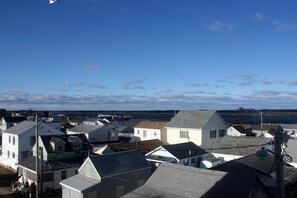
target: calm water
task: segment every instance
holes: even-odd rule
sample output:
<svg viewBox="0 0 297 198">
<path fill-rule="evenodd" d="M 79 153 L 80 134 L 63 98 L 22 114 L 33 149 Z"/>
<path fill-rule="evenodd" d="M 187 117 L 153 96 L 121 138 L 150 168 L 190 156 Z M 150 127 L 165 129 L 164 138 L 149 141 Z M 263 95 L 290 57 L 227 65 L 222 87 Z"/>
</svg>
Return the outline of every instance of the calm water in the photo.
<svg viewBox="0 0 297 198">
<path fill-rule="evenodd" d="M 115 115 L 128 116 L 126 115 L 132 116 L 133 119 L 139 119 L 156 121 L 160 120 L 165 121 L 170 121 L 171 118 L 174 117 L 175 113 L 174 111 L 168 111 L 160 112 L 152 111 L 134 112 L 136 111 L 131 112 L 127 111 L 123 112 L 110 111 L 110 112 L 106 111 L 104 112 L 90 112 L 79 114 L 80 113 L 76 114 L 73 113 L 67 114 L 67 111 L 64 115 L 67 117 L 72 117 L 91 118 L 95 118 L 100 114 Z M 221 115 L 226 122 L 229 123 L 257 123 L 257 124 L 261 123 L 261 118 L 259 114 L 259 116 L 251 115 L 235 115 L 237 114 L 232 115 L 228 114 L 228 115 L 221 113 Z M 278 114 L 279 115 L 271 115 L 267 116 L 263 115 L 263 123 L 280 123 L 297 124 L 297 115 L 285 115 L 287 114 L 282 115 Z"/>
</svg>

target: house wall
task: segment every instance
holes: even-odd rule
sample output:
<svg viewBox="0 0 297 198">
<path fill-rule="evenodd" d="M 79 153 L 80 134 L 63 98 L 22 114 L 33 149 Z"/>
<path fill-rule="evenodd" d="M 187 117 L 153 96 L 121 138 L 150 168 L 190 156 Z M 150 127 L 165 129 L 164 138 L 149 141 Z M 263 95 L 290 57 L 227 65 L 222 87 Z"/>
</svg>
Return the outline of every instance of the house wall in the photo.
<svg viewBox="0 0 297 198">
<path fill-rule="evenodd" d="M 243 134 L 238 131 L 234 128 L 233 127 L 229 127 L 227 130 L 227 135 L 232 136 L 246 136 L 246 134 Z"/>
<path fill-rule="evenodd" d="M 17 169 L 17 165 L 19 161 L 21 151 L 20 153 L 19 149 L 20 141 L 18 136 L 13 134 L 3 132 L 2 135 L 2 154 L 0 157 L 0 163 L 7 167 L 9 167 L 15 170 Z M 15 138 L 15 144 L 13 144 L 13 138 Z M 11 140 L 9 144 L 9 136 Z M 23 142 L 21 143 L 26 144 L 26 142 Z M 14 152 L 14 156 L 13 158 L 13 154 Z M 8 155 L 9 152 L 9 157 Z"/>
<path fill-rule="evenodd" d="M 61 177 L 61 173 L 62 171 L 66 171 L 66 178 L 68 178 L 75 175 L 75 171 L 79 169 L 79 167 L 75 167 L 71 168 L 65 169 L 55 171 L 54 174 L 53 187 L 56 191 L 56 189 L 60 189 L 62 186 L 60 185 L 61 179 L 62 181 Z"/>
<path fill-rule="evenodd" d="M 147 168 L 146 168 L 134 171 L 128 172 L 124 174 L 116 175 L 114 175 L 110 177 L 104 177 L 99 184 L 83 192 L 83 197 L 87 197 L 87 193 L 93 192 L 97 191 L 97 197 L 100 198 L 116 198 L 118 197 L 116 191 L 117 186 L 122 186 L 123 184 L 124 190 L 124 194 L 126 194 L 139 187 L 145 183 L 150 176 L 151 174 L 151 168 L 149 167 Z"/>
<path fill-rule="evenodd" d="M 97 172 L 93 166 L 89 159 L 87 159 L 84 163 L 79 170 L 79 174 L 87 177 L 92 178 L 96 180 L 101 181 L 101 177 L 97 174 Z"/>
<path fill-rule="evenodd" d="M 226 124 L 218 114 L 219 113 L 216 113 L 212 115 L 212 116 L 208 121 L 203 127 L 202 132 L 202 139 L 201 148 L 206 149 L 212 148 L 212 144 L 220 141 L 222 137 L 219 137 L 219 130 L 225 130 L 225 135 L 226 133 L 227 128 Z M 215 129 L 216 133 L 216 137 L 214 138 L 210 138 L 210 131 L 214 131 Z"/>
<path fill-rule="evenodd" d="M 7 128 L 7 124 L 4 119 L 3 116 L 0 121 L 0 132 L 5 131 Z"/>
<path fill-rule="evenodd" d="M 62 188 L 62 197 L 65 198 L 83 198 L 83 194 L 74 190 L 68 188 L 64 186 Z"/>
<path fill-rule="evenodd" d="M 176 144 L 180 143 L 189 142 L 191 141 L 197 145 L 200 146 L 202 142 L 201 135 L 201 130 L 199 129 L 181 128 L 171 128 L 167 127 L 166 130 L 166 136 L 167 138 L 166 143 L 171 144 Z M 188 131 L 188 138 L 180 138 L 180 131 Z"/>
<path fill-rule="evenodd" d="M 109 128 L 105 126 L 103 126 L 98 129 L 95 130 L 88 133 L 80 132 L 75 132 L 71 131 L 71 128 L 68 132 L 67 130 L 67 134 L 78 134 L 82 133 L 85 134 L 87 139 L 91 142 L 101 142 L 114 141 L 118 140 L 118 132 Z M 112 137 L 112 132 L 115 135 L 113 136 Z"/>
<path fill-rule="evenodd" d="M 135 137 L 139 137 L 141 141 L 146 140 L 158 139 L 161 140 L 161 131 L 160 129 L 156 129 L 140 128 L 134 128 L 134 135 Z M 146 136 L 144 136 L 144 131 L 146 131 Z"/>
</svg>

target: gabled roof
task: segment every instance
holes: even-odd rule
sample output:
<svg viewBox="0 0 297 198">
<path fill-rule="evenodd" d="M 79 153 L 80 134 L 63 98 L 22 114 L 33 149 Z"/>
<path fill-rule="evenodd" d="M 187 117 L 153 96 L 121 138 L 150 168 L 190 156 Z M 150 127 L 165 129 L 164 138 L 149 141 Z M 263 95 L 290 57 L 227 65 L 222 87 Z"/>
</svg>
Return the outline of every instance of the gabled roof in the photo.
<svg viewBox="0 0 297 198">
<path fill-rule="evenodd" d="M 217 153 L 233 155 L 244 156 L 250 155 L 255 153 L 259 150 L 264 146 L 270 144 L 271 140 L 267 138 L 256 137 L 242 136 L 225 136 L 217 143 L 212 144 L 212 148 L 208 148 L 204 150 L 206 150 L 213 153 Z"/>
<path fill-rule="evenodd" d="M 23 121 L 14 126 L 10 128 L 3 132 L 17 135 L 19 135 L 23 133 L 31 130 L 36 126 L 36 122 L 30 121 Z"/>
<path fill-rule="evenodd" d="M 143 121 L 139 123 L 133 128 L 139 128 L 154 129 L 160 129 L 164 127 L 168 122 L 154 121 Z"/>
<path fill-rule="evenodd" d="M 98 129 L 103 128 L 105 127 L 106 129 L 106 126 L 100 125 L 92 125 L 83 124 L 79 125 L 70 129 L 69 130 L 69 131 L 74 132 L 89 133 Z"/>
<path fill-rule="evenodd" d="M 161 197 L 165 198 L 206 197 L 227 197 L 229 198 L 248 197 L 256 182 L 255 177 L 222 172 L 196 168 L 174 164 L 166 163 L 162 163 L 144 185 L 137 189 L 125 195 L 124 198 L 140 198 L 144 197 L 148 198 Z"/>
<path fill-rule="evenodd" d="M 208 121 L 216 112 L 217 111 L 209 110 L 187 110 L 183 110 L 181 111 L 180 111 L 173 117 L 169 123 L 167 123 L 166 127 L 183 128 L 189 128 L 202 129 L 203 127 Z"/>
<path fill-rule="evenodd" d="M 252 133 L 252 131 L 249 127 L 249 129 L 245 129 L 243 126 L 235 125 L 236 126 L 231 126 L 239 132 L 243 134 L 247 134 Z"/>
<path fill-rule="evenodd" d="M 55 152 L 52 147 L 50 143 L 50 142 L 52 139 L 57 141 L 61 140 L 65 142 L 65 152 L 72 151 L 74 151 L 73 150 L 70 143 L 69 138 L 70 137 L 74 136 L 79 138 L 83 142 L 81 150 L 92 150 L 93 148 L 89 142 L 84 134 L 72 134 L 70 135 L 41 135 L 40 138 L 42 142 L 47 153 L 53 153 Z"/>
<path fill-rule="evenodd" d="M 139 150 L 142 154 L 146 154 L 151 151 L 157 148 L 157 147 L 165 145 L 166 144 L 157 139 L 152 139 L 154 140 L 148 140 L 135 142 L 121 143 L 109 144 L 108 146 L 115 151 L 120 151 L 135 150 Z"/>
<path fill-rule="evenodd" d="M 22 135 L 22 134 L 36 129 L 33 128 L 36 127 L 36 122 L 26 120 L 26 121 L 21 122 L 3 132 L 17 135 Z M 53 133 L 57 134 L 58 133 L 62 134 L 64 133 L 52 127 L 46 123 L 42 122 L 39 122 L 38 125 L 39 130 L 42 131 L 43 131 L 48 134 L 53 134 Z M 44 130 L 47 129 L 46 131 Z"/>
<path fill-rule="evenodd" d="M 97 172 L 100 176 L 101 177 L 110 176 L 125 173 L 132 171 L 133 171 L 146 168 L 150 168 L 150 166 L 148 162 L 144 156 L 138 151 L 134 150 L 135 151 L 128 151 L 109 154 L 102 155 L 98 156 L 91 156 L 89 157 L 90 161 Z"/>
<path fill-rule="evenodd" d="M 200 156 L 206 154 L 207 154 L 207 152 L 192 142 L 185 142 L 187 143 L 174 144 L 161 146 L 173 155 L 178 159 L 183 159 L 190 158 L 196 156 Z"/>
<path fill-rule="evenodd" d="M 92 187 L 96 185 L 98 185 L 98 181 L 94 179 L 78 174 L 77 174 L 73 176 L 61 181 L 60 184 L 69 188 L 75 189 L 76 190 L 80 192 L 84 192 L 83 191 Z"/>
<path fill-rule="evenodd" d="M 268 157 L 264 159 L 262 159 L 254 154 L 248 156 L 229 161 L 227 162 L 214 167 L 210 168 L 212 170 L 216 170 L 234 173 L 244 174 L 256 176 L 263 178 L 267 177 L 269 174 L 272 178 L 276 178 L 275 174 L 276 170 L 275 157 L 272 155 L 268 155 Z M 297 181 L 297 169 L 288 165 L 285 161 L 283 167 L 285 185 L 286 184 L 289 183 L 293 183 Z"/>
<path fill-rule="evenodd" d="M 27 120 L 27 118 L 25 117 L 19 116 L 16 116 L 12 117 L 3 117 L 3 119 L 4 119 L 6 123 L 17 123 Z"/>
</svg>

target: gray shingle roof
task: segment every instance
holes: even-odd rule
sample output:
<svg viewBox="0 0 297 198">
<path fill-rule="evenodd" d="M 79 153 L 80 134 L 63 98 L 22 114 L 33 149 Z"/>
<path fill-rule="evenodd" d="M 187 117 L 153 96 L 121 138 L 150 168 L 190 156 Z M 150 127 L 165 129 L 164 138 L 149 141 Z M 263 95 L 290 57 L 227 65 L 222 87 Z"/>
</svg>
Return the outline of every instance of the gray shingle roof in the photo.
<svg viewBox="0 0 297 198">
<path fill-rule="evenodd" d="M 179 159 L 183 159 L 190 158 L 196 156 L 200 156 L 206 154 L 207 154 L 207 152 L 192 142 L 188 142 L 184 143 L 176 144 L 168 145 L 161 146 L 177 158 Z"/>
<path fill-rule="evenodd" d="M 90 156 L 89 158 L 98 173 L 101 177 L 114 175 L 128 172 L 133 171 L 140 169 L 146 168 L 150 168 L 150 166 L 148 162 L 144 156 L 139 152 L 139 151 L 136 150 L 132 151 L 128 151 L 97 156 Z"/>
<path fill-rule="evenodd" d="M 74 132 L 88 133 L 96 130 L 102 127 L 104 127 L 106 126 L 92 125 L 80 124 L 82 125 L 79 125 L 70 129 L 69 130 L 69 131 Z"/>
<path fill-rule="evenodd" d="M 93 186 L 98 184 L 98 181 L 94 179 L 78 174 L 61 181 L 60 183 L 63 185 L 73 188 L 80 191 L 81 192 Z"/>
<path fill-rule="evenodd" d="M 201 129 L 213 115 L 217 111 L 209 110 L 196 110 L 198 111 L 192 110 L 182 110 L 184 111 L 179 111 L 171 120 L 169 123 L 167 123 L 166 127 L 185 128 L 190 128 Z"/>
<path fill-rule="evenodd" d="M 36 125 L 36 123 L 32 121 L 25 121 L 21 122 L 14 126 L 10 128 L 3 132 L 8 133 L 9 133 L 17 135 L 19 135 L 25 132 L 32 130 Z"/>
<path fill-rule="evenodd" d="M 249 155 L 254 154 L 264 146 L 268 144 L 272 140 L 265 138 L 256 137 L 242 136 L 224 136 L 218 143 L 214 143 L 211 148 L 205 149 L 210 152 L 215 153 L 227 154 L 232 155 L 245 156 Z"/>
<path fill-rule="evenodd" d="M 248 197 L 250 191 L 255 183 L 255 177 L 228 173 L 208 170 L 173 164 L 167 163 L 162 163 L 144 185 L 141 187 L 124 196 L 126 198 L 132 197 L 134 198 L 147 197 L 145 198 L 162 197 L 169 198 L 186 197 L 231 197 L 229 198 Z"/>
</svg>

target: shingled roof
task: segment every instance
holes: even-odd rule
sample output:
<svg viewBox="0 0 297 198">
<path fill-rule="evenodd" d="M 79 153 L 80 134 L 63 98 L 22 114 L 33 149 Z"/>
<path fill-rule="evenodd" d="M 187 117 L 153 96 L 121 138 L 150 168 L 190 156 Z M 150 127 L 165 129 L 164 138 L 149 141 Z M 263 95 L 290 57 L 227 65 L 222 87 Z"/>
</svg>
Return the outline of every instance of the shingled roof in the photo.
<svg viewBox="0 0 297 198">
<path fill-rule="evenodd" d="M 248 197 L 250 194 L 256 183 L 255 177 L 229 173 L 196 168 L 168 163 L 162 163 L 144 185 L 137 189 L 125 195 L 124 198 L 140 198 L 144 197 L 148 198 L 161 197 L 167 198 L 204 197 Z"/>
<path fill-rule="evenodd" d="M 141 121 L 141 122 L 137 124 L 134 128 L 139 128 L 154 129 L 160 129 L 164 127 L 168 122 L 160 121 Z"/>
<path fill-rule="evenodd" d="M 183 128 L 190 128 L 201 129 L 215 113 L 218 113 L 216 111 L 212 110 L 182 110 L 177 113 L 166 126 L 166 127 Z"/>
</svg>

